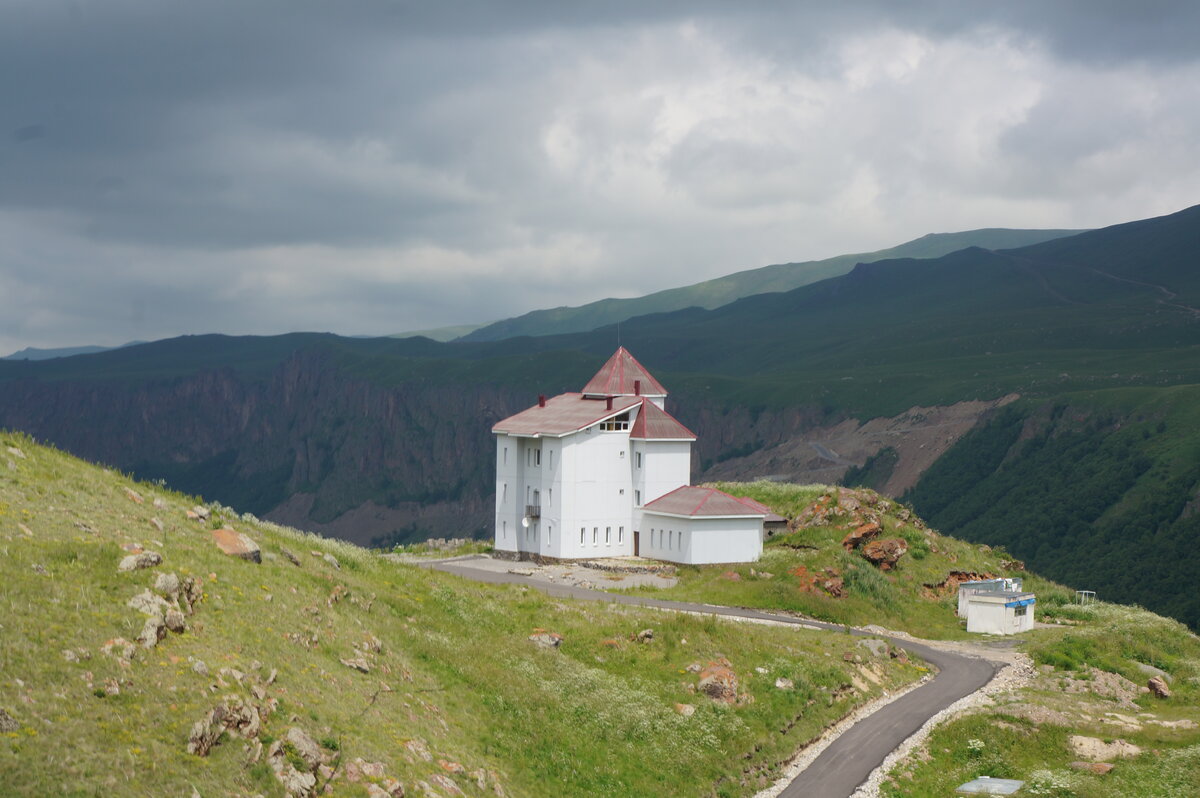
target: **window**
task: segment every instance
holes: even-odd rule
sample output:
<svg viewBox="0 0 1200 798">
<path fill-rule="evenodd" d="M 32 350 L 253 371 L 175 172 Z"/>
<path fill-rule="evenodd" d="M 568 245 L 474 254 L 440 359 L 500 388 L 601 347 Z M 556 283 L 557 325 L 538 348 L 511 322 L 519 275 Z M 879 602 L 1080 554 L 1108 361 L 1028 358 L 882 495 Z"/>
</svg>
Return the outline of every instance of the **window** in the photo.
<svg viewBox="0 0 1200 798">
<path fill-rule="evenodd" d="M 611 527 L 606 527 L 605 538 L 605 545 L 611 545 Z"/>
<path fill-rule="evenodd" d="M 554 451 L 552 448 L 548 453 L 548 466 L 553 469 L 554 461 Z"/>
<path fill-rule="evenodd" d="M 585 545 L 585 528 L 580 528 L 580 545 Z"/>
<path fill-rule="evenodd" d="M 623 543 L 623 537 L 624 527 L 620 526 L 618 530 L 618 537 L 617 541 L 619 545 Z"/>
<path fill-rule="evenodd" d="M 594 545 L 598 545 L 598 527 L 594 527 L 593 529 L 592 544 Z"/>
<path fill-rule="evenodd" d="M 507 465 L 508 446 L 504 446 L 503 449 L 503 465 Z"/>
<path fill-rule="evenodd" d="M 548 525 L 546 540 L 546 545 L 550 545 L 552 538 L 553 529 L 552 525 Z"/>
<path fill-rule="evenodd" d="M 1014 616 L 1018 617 L 1024 617 L 1027 612 L 1027 607 L 1023 606 L 1019 606 L 1014 608 Z"/>
<path fill-rule="evenodd" d="M 541 466 L 541 455 L 542 453 L 540 448 L 533 450 L 533 466 Z"/>
<path fill-rule="evenodd" d="M 527 466 L 531 465 L 532 461 L 532 450 L 526 448 L 527 460 Z"/>
<path fill-rule="evenodd" d="M 552 500 L 553 496 L 553 489 L 549 487 L 548 492 L 548 498 L 547 505 L 549 508 L 553 504 Z"/>
<path fill-rule="evenodd" d="M 636 467 L 640 469 L 642 466 L 642 452 L 635 452 L 635 463 Z"/>
<path fill-rule="evenodd" d="M 619 455 L 620 458 L 623 459 L 625 458 L 625 450 L 620 450 Z"/>
<path fill-rule="evenodd" d="M 619 431 L 628 430 L 630 425 L 630 420 L 629 413 L 626 412 L 620 415 L 600 423 L 600 429 L 604 431 Z M 625 455 L 622 451 L 622 457 Z"/>
<path fill-rule="evenodd" d="M 506 503 L 507 499 L 507 484 L 505 481 L 502 485 L 502 504 Z"/>
<path fill-rule="evenodd" d="M 641 498 L 641 490 L 635 490 L 635 505 L 640 506 L 642 505 Z"/>
<path fill-rule="evenodd" d="M 674 548 L 674 530 L 670 530 L 668 537 L 668 549 Z"/>
<path fill-rule="evenodd" d="M 502 538 L 506 539 L 507 535 L 507 522 L 506 520 L 502 522 Z"/>
</svg>

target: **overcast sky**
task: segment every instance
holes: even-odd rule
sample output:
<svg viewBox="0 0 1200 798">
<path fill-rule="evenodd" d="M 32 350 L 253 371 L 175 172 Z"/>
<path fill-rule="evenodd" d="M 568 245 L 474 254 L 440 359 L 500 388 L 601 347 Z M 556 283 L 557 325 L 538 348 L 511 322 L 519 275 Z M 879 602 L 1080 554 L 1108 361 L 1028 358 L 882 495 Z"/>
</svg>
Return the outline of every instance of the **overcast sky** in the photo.
<svg viewBox="0 0 1200 798">
<path fill-rule="evenodd" d="M 644 293 L 757 266 L 876 249 L 931 233 L 986 227 L 1093 227 L 1172 212 L 1200 201 L 1200 2 L 1010 2 L 596 2 L 224 0 L 0 0 L 0 355 L 27 346 L 102 344 L 207 332 L 270 334 L 298 330 L 378 334 L 503 318 L 534 309 Z"/>
</svg>

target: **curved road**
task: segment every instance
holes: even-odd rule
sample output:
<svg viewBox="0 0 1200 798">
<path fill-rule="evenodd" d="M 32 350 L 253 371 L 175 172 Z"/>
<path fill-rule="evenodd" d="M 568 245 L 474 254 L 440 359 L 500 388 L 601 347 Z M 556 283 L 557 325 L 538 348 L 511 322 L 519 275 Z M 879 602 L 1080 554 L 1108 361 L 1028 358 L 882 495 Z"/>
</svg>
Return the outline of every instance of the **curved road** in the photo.
<svg viewBox="0 0 1200 798">
<path fill-rule="evenodd" d="M 852 630 L 858 636 L 884 637 L 894 644 L 918 656 L 938 669 L 935 678 L 859 721 L 837 738 L 781 792 L 781 798 L 840 798 L 851 795 L 894 749 L 914 733 L 931 717 L 960 699 L 985 686 L 996 674 L 997 666 L 988 661 L 943 651 L 917 642 Z M 618 603 L 680 611 L 781 622 L 811 628 L 842 631 L 843 626 L 748 609 L 607 593 L 599 590 L 543 582 L 515 574 L 501 573 L 471 567 L 471 558 L 423 563 L 423 565 L 478 581 L 532 586 L 553 596 Z"/>
</svg>

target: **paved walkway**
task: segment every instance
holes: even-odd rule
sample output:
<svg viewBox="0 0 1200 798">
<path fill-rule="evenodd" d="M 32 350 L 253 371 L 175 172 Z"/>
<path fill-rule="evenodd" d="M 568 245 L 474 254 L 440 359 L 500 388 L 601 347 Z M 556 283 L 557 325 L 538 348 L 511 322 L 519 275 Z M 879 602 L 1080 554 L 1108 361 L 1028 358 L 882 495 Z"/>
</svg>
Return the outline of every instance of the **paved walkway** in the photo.
<svg viewBox="0 0 1200 798">
<path fill-rule="evenodd" d="M 904 638 L 851 630 L 851 634 L 882 638 L 918 656 L 939 670 L 934 679 L 859 721 L 832 743 L 780 793 L 781 798 L 842 798 L 850 796 L 884 760 L 887 756 L 935 714 L 989 683 L 997 672 L 997 665 L 989 661 L 950 652 Z M 672 610 L 769 621 L 842 632 L 843 626 L 748 609 L 617 594 L 572 585 L 556 584 L 484 565 L 490 558 L 479 556 L 420 564 L 477 581 L 501 584 L 522 584 L 535 587 L 552 596 L 617 603 Z"/>
</svg>

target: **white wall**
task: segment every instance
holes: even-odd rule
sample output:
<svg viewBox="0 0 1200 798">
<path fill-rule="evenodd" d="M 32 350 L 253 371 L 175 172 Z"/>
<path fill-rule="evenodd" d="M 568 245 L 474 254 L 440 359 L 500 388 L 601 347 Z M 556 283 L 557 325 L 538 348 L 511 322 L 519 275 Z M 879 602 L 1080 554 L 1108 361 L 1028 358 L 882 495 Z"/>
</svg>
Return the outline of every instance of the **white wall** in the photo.
<svg viewBox="0 0 1200 798">
<path fill-rule="evenodd" d="M 635 499 L 640 491 L 641 504 L 646 504 L 690 482 L 691 452 L 691 440 L 656 441 L 632 440 L 633 458 L 631 465 Z M 637 465 L 639 452 L 641 456 L 641 467 Z"/>
<path fill-rule="evenodd" d="M 714 564 L 758 561 L 762 552 L 762 520 L 754 517 L 708 518 L 684 518 L 643 512 L 640 522 L 640 552 L 642 556 L 688 564 Z"/>
<path fill-rule="evenodd" d="M 562 447 L 560 481 L 555 489 L 555 501 L 559 502 L 560 487 L 562 495 L 555 533 L 559 541 L 552 556 L 569 559 L 626 555 L 633 553 L 633 491 L 629 465 L 632 455 L 627 430 L 603 431 L 595 426 L 561 439 Z M 583 544 L 579 543 L 581 528 L 583 532 Z M 563 534 L 556 534 L 561 527 Z"/>
<path fill-rule="evenodd" d="M 1027 605 L 1023 616 L 1017 614 L 1018 607 L 1005 607 L 1005 599 L 1001 597 L 990 597 L 985 594 L 974 594 L 967 599 L 967 632 L 1006 635 L 1027 631 L 1033 629 L 1034 605 Z"/>
</svg>

